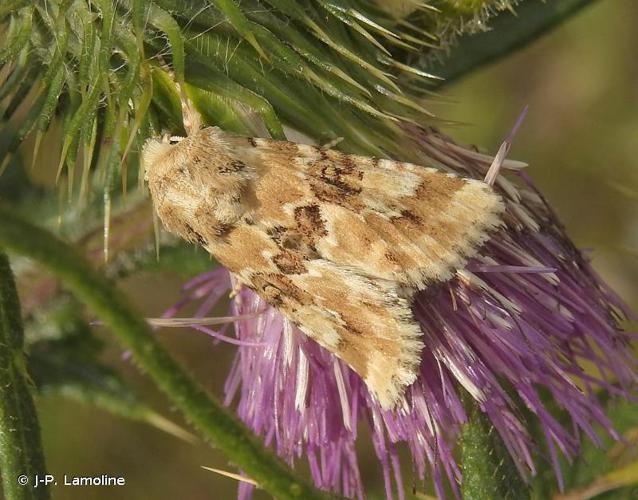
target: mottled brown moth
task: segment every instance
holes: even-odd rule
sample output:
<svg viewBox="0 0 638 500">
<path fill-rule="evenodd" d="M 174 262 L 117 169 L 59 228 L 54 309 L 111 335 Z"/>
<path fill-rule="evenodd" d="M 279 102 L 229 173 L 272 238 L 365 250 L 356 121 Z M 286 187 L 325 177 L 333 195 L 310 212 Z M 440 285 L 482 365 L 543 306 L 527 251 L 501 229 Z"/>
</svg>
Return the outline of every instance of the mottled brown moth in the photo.
<svg viewBox="0 0 638 500">
<path fill-rule="evenodd" d="M 490 231 L 499 225 L 504 203 L 488 184 L 408 163 L 346 154 L 336 150 L 289 142 L 232 135 L 217 128 L 204 128 L 175 143 L 159 139 L 148 140 L 142 153 L 149 187 L 156 210 L 166 229 L 207 249 L 217 260 L 236 275 L 240 283 L 254 290 L 309 336 L 351 366 L 360 375 L 384 409 L 393 408 L 401 398 L 406 387 L 415 380 L 422 347 L 421 330 L 410 309 L 415 292 L 447 280 L 473 256 Z"/>
</svg>

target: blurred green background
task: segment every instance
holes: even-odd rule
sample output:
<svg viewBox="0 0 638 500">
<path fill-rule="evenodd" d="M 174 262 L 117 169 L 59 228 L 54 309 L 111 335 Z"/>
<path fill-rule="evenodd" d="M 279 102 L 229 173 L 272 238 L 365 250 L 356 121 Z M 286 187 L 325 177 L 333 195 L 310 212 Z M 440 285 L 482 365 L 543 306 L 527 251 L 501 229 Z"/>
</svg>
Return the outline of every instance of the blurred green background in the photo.
<svg viewBox="0 0 638 500">
<path fill-rule="evenodd" d="M 595 267 L 632 307 L 638 310 L 638 89 L 637 31 L 638 3 L 633 0 L 599 1 L 548 35 L 502 61 L 482 69 L 444 89 L 445 102 L 430 105 L 441 117 L 462 122 L 445 130 L 460 142 L 475 144 L 487 152 L 495 152 L 524 105 L 529 105 L 529 113 L 515 140 L 510 156 L 530 163 L 529 173 L 556 210 L 579 247 L 590 249 Z M 199 468 L 203 465 L 228 469 L 223 458 L 204 443 L 190 444 L 142 424 L 137 424 L 61 398 L 41 398 L 38 402 L 49 469 L 58 476 L 112 474 L 126 477 L 126 488 L 57 488 L 52 491 L 56 499 L 175 499 L 232 498 L 235 493 L 235 482 Z M 176 356 L 214 393 L 220 394 L 234 348 L 226 345 L 215 346 L 203 335 L 183 329 L 159 332 Z M 131 298 L 148 316 L 156 316 L 178 299 L 179 276 L 147 272 L 124 281 L 122 285 Z M 144 377 L 112 347 L 109 352 L 110 361 L 124 372 L 139 391 L 160 413 L 185 425 Z M 378 467 L 370 446 L 364 447 L 361 458 L 363 477 L 380 496 L 382 485 Z M 411 474 L 406 467 L 406 485 L 410 490 Z M 100 330 L 99 335 L 109 340 L 108 332 Z"/>
</svg>

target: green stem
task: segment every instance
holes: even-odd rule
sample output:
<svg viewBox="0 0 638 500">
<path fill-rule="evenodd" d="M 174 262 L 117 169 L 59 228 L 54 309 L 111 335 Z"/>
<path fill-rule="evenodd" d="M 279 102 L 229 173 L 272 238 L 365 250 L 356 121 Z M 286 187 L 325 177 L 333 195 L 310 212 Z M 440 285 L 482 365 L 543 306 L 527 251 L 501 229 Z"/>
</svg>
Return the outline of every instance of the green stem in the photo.
<svg viewBox="0 0 638 500">
<path fill-rule="evenodd" d="M 529 489 L 520 476 L 501 438 L 495 428 L 479 407 L 477 402 L 466 394 L 464 401 L 469 420 L 462 429 L 461 442 L 462 494 L 464 499 L 481 500 L 496 500 L 513 498 L 520 499 L 530 498 Z"/>
<path fill-rule="evenodd" d="M 156 339 L 147 325 L 112 285 L 86 262 L 74 249 L 53 235 L 18 218 L 5 209 L 0 207 L 0 245 L 37 261 L 56 275 L 110 327 L 123 346 L 132 352 L 134 358 L 143 371 L 147 372 L 189 421 L 236 465 L 263 488 L 278 499 L 305 499 L 324 498 L 324 494 L 301 480 L 278 458 L 263 446 L 253 433 L 190 378 Z"/>
<path fill-rule="evenodd" d="M 495 61 L 517 50 L 527 44 L 537 39 L 543 34 L 556 27 L 588 5 L 592 4 L 596 0 L 526 0 L 515 7 L 516 15 L 508 11 L 504 11 L 489 22 L 490 31 L 460 37 L 457 43 L 453 46 L 449 55 L 439 64 L 427 64 L 427 71 L 444 78 L 437 86 L 448 85 L 455 80 L 468 74 L 482 66 Z"/>
<path fill-rule="evenodd" d="M 45 486 L 34 487 L 35 477 L 43 478 L 46 472 L 41 442 L 39 425 L 33 400 L 30 392 L 23 349 L 23 331 L 19 301 L 12 273 L 7 256 L 0 251 L 0 462 L 5 498 L 12 500 L 49 499 L 49 493 Z M 26 485 L 22 482 L 26 477 Z"/>
</svg>

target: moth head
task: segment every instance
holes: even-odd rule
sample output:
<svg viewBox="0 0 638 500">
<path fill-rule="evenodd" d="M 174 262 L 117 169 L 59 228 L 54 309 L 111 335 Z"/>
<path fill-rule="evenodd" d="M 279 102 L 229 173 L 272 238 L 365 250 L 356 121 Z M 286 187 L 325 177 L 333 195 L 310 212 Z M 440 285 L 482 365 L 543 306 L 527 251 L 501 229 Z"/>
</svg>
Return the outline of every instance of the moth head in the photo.
<svg viewBox="0 0 638 500">
<path fill-rule="evenodd" d="M 147 140 L 142 151 L 142 161 L 144 166 L 145 176 L 145 181 L 149 181 L 149 175 L 168 153 L 171 150 L 172 146 L 180 142 L 183 138 L 166 134 L 160 138 L 152 138 Z"/>
</svg>

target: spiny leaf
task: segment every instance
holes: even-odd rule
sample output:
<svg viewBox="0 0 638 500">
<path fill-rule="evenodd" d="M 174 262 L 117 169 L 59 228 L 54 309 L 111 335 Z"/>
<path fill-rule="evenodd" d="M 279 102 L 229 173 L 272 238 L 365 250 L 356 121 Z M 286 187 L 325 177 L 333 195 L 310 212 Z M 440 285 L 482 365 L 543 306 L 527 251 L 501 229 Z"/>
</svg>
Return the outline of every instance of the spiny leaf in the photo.
<svg viewBox="0 0 638 500">
<path fill-rule="evenodd" d="M 16 17 L 12 17 L 8 30 L 7 38 L 0 47 L 0 64 L 3 64 L 14 57 L 25 48 L 29 42 L 31 34 L 33 9 L 29 8 Z"/>
<path fill-rule="evenodd" d="M 368 72 L 371 76 L 400 91 L 384 72 L 355 53 L 348 49 L 348 45 L 343 38 L 337 37 L 334 31 L 330 34 L 308 15 L 308 13 L 296 5 L 293 0 L 268 0 L 269 3 L 279 10 L 308 26 L 316 37 L 340 55 L 353 62 Z"/>
<path fill-rule="evenodd" d="M 172 66 L 178 82 L 183 84 L 185 71 L 185 54 L 184 43 L 180 28 L 178 24 L 172 16 L 158 6 L 150 4 L 148 12 L 148 19 L 149 23 L 157 27 L 167 35 L 171 47 L 172 59 Z"/>
<path fill-rule="evenodd" d="M 59 179 L 63 166 L 65 163 L 73 141 L 77 140 L 77 136 L 81 126 L 86 123 L 87 119 L 94 111 L 97 106 L 99 98 L 103 89 L 102 84 L 102 79 L 98 78 L 94 83 L 87 96 L 82 101 L 79 107 L 74 113 L 65 128 L 63 145 L 60 159 L 57 170 L 56 179 Z"/>
<path fill-rule="evenodd" d="M 0 109 L 0 120 L 5 121 L 9 119 L 15 112 L 19 106 L 23 104 L 27 96 L 32 90 L 34 86 L 33 78 L 35 71 L 32 70 L 29 75 L 30 78 L 26 78 L 18 82 L 17 89 L 11 94 L 4 110 Z"/>
<path fill-rule="evenodd" d="M 340 91 L 338 87 L 311 69 L 303 60 L 299 55 L 278 41 L 271 32 L 264 28 L 255 24 L 253 28 L 259 39 L 266 48 L 270 49 L 271 59 L 274 65 L 284 73 L 289 73 L 303 79 L 316 86 L 328 94 L 361 110 L 372 115 L 383 118 L 388 118 L 388 116 L 374 107 L 369 103 L 360 98 L 355 95 Z"/>
<path fill-rule="evenodd" d="M 111 0 L 95 0 L 100 10 L 102 18 L 102 27 L 100 41 L 100 50 L 99 55 L 100 61 L 99 66 L 102 71 L 106 71 L 109 66 L 109 59 L 110 61 L 112 47 L 111 42 L 115 21 L 115 14 Z"/>
<path fill-rule="evenodd" d="M 254 34 L 251 30 L 248 21 L 239 7 L 233 0 L 212 0 L 221 12 L 222 11 L 227 17 L 229 22 L 237 31 L 257 52 L 261 57 L 267 60 L 268 58 L 257 41 Z"/>
<path fill-rule="evenodd" d="M 24 84 L 25 80 L 30 79 L 35 70 L 32 66 L 28 64 L 28 51 L 24 50 L 18 55 L 16 60 L 9 63 L 3 69 L 7 74 L 5 81 L 0 86 L 0 102 L 13 93 L 19 85 Z"/>
<path fill-rule="evenodd" d="M 273 138 L 285 139 L 285 136 L 282 125 L 274 110 L 269 102 L 258 94 L 232 80 L 227 77 L 198 52 L 193 52 L 193 58 L 199 63 L 200 67 L 206 67 L 208 71 L 202 72 L 198 72 L 196 67 L 193 68 L 193 72 L 189 74 L 189 80 L 195 85 L 203 89 L 216 92 L 221 96 L 236 100 L 241 102 L 257 113 L 263 120 L 266 127 Z M 210 56 L 212 52 L 206 52 Z"/>
<path fill-rule="evenodd" d="M 167 128 L 177 131 L 183 131 L 182 108 L 179 93 L 175 86 L 175 82 L 163 71 L 159 68 L 152 66 L 151 71 L 153 95 L 153 105 L 159 109 L 165 118 Z"/>
<path fill-rule="evenodd" d="M 153 89 L 150 66 L 145 61 L 141 66 L 140 78 L 142 86 L 141 94 L 136 107 L 133 121 L 133 125 L 129 133 L 129 138 L 123 152 L 122 159 L 122 164 L 126 159 L 135 137 L 142 124 L 152 100 L 153 94 Z"/>
<path fill-rule="evenodd" d="M 273 16 L 266 16 L 259 12 L 251 13 L 251 19 L 255 19 L 255 21 L 274 32 L 281 38 L 285 37 L 289 46 L 303 57 L 316 66 L 329 73 L 334 75 L 340 79 L 366 94 L 367 96 L 371 96 L 371 92 L 362 83 L 355 80 L 325 51 L 321 47 L 309 40 L 296 29 Z"/>
<path fill-rule="evenodd" d="M 253 113 L 240 105 L 238 101 L 222 95 L 215 91 L 205 90 L 196 86 L 192 85 L 187 87 L 189 97 L 206 123 L 218 126 L 223 129 L 247 136 L 255 136 L 260 134 L 259 128 L 255 126 Z"/>
</svg>

